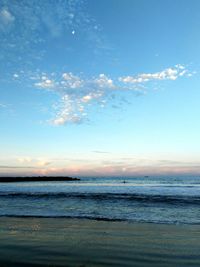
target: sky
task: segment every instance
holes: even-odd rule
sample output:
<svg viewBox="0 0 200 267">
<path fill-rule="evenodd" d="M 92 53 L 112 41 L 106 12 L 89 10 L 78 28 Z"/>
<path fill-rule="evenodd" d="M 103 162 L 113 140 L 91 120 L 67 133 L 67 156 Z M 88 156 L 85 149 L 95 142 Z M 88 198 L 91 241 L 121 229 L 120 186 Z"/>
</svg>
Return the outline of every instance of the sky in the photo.
<svg viewBox="0 0 200 267">
<path fill-rule="evenodd" d="M 200 175 L 200 169 L 200 110 L 199 106 L 200 94 L 200 22 L 199 18 L 200 0 L 170 0 L 166 1 L 154 0 L 46 0 L 42 1 L 32 0 L 1 0 L 0 5 L 0 176 L 9 175 L 58 175 L 81 176 L 122 176 L 145 175 Z"/>
</svg>

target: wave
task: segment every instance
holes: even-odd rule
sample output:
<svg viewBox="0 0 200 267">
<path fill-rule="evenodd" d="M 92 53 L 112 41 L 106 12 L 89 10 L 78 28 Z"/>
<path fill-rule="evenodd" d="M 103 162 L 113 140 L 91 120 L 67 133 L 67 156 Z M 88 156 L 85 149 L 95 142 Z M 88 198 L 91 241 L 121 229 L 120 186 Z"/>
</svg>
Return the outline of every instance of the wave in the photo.
<svg viewBox="0 0 200 267">
<path fill-rule="evenodd" d="M 199 195 L 195 196 L 185 195 L 172 195 L 150 194 L 144 194 L 122 193 L 78 193 L 56 192 L 4 192 L 0 192 L 0 198 L 6 198 L 4 197 L 11 198 L 44 198 L 48 199 L 71 198 L 91 200 L 102 201 L 115 201 L 119 200 L 124 201 L 134 201 L 147 203 L 150 202 L 154 203 L 181 204 L 186 204 L 199 205 L 200 203 L 200 197 Z"/>
<path fill-rule="evenodd" d="M 79 216 L 61 215 L 31 215 L 7 214 L 0 214 L 0 217 L 20 218 L 48 218 L 69 219 L 85 219 L 101 221 L 127 221 L 127 219 L 113 218 L 104 217 L 88 216 Z"/>
</svg>

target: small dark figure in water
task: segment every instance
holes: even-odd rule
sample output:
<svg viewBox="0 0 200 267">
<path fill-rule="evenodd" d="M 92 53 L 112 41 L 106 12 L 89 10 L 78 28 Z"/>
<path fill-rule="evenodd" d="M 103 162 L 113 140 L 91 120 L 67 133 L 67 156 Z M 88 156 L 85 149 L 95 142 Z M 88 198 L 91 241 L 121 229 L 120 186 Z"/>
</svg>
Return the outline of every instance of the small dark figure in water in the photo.
<svg viewBox="0 0 200 267">
<path fill-rule="evenodd" d="M 123 182 L 124 183 L 126 183 L 125 179 Z"/>
</svg>

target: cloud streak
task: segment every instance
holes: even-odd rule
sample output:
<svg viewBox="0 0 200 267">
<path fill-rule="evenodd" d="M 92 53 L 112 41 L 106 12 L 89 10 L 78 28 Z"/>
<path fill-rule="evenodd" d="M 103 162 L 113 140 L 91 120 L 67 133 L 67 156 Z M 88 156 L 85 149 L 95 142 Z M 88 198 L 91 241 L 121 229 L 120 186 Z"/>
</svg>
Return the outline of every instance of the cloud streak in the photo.
<svg viewBox="0 0 200 267">
<path fill-rule="evenodd" d="M 0 169 L 33 169 L 37 167 L 34 166 L 18 166 L 4 165 L 0 165 Z"/>
<path fill-rule="evenodd" d="M 153 73 L 144 73 L 134 76 L 130 76 L 120 77 L 119 80 L 120 81 L 124 83 L 136 84 L 141 83 L 145 83 L 151 81 L 171 80 L 176 80 L 178 77 L 183 76 L 187 73 L 187 71 L 184 66 L 179 64 L 180 65 L 177 65 L 173 68 L 168 68 L 159 72 Z"/>
<path fill-rule="evenodd" d="M 112 155 L 105 151 L 96 151 L 92 151 L 89 157 L 85 158 L 85 154 L 79 155 L 80 157 L 70 155 L 69 158 L 37 158 L 25 157 L 15 158 L 12 164 L 8 165 L 5 163 L 0 165 L 0 176 L 6 171 L 6 173 L 21 172 L 21 175 L 25 174 L 34 175 L 32 174 L 39 175 L 43 174 L 50 175 L 95 175 L 100 176 L 105 175 L 118 176 L 127 175 L 125 176 L 134 175 L 157 175 L 188 174 L 198 174 L 200 169 L 200 162 L 196 160 L 191 161 L 186 159 L 181 161 L 171 159 L 159 158 L 146 158 L 138 157 L 135 155 Z M 95 157 L 91 154 L 97 153 Z M 20 161 L 20 165 L 16 164 Z"/>
</svg>

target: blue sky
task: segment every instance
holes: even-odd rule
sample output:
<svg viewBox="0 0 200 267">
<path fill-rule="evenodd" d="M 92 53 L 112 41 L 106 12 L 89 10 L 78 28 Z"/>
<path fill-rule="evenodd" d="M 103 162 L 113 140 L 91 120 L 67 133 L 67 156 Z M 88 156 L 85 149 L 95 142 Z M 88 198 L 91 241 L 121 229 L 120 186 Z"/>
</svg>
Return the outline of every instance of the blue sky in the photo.
<svg viewBox="0 0 200 267">
<path fill-rule="evenodd" d="M 200 64 L 200 40 L 199 1 L 119 0 L 97 0 L 23 1 L 1 0 L 0 7 L 0 110 L 1 129 L 0 148 L 0 175 L 43 175 L 91 175 L 95 176 L 108 175 L 178 175 L 187 174 L 196 175 L 200 173 L 200 144 L 199 139 L 200 125 L 199 121 L 200 113 L 199 105 L 200 93 L 199 88 L 200 78 L 199 74 Z"/>
</svg>

